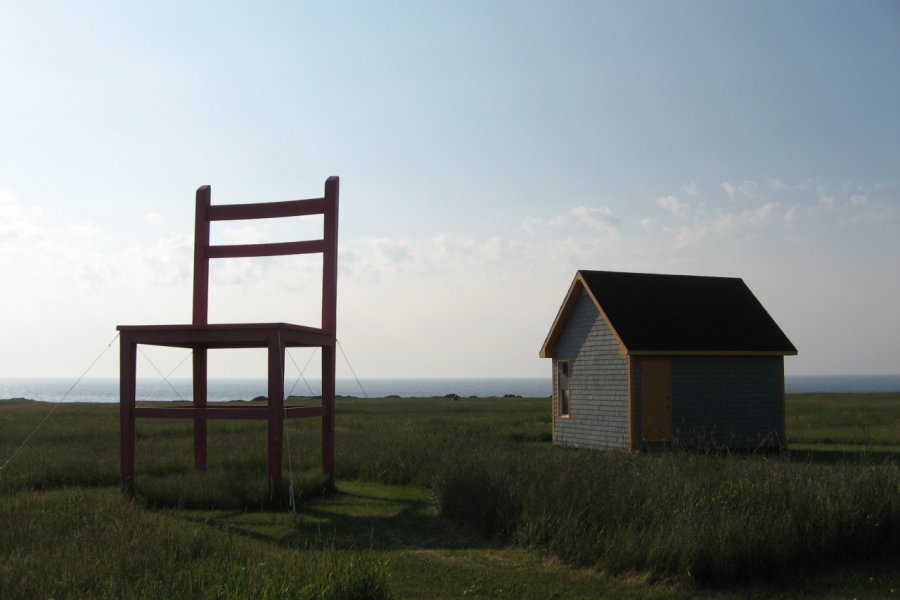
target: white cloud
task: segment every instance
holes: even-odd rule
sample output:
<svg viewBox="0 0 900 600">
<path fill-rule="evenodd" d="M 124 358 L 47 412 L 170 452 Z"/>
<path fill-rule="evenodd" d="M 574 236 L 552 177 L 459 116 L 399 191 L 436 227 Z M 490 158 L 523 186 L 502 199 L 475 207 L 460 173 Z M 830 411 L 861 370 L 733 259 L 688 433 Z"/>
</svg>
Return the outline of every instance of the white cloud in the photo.
<svg viewBox="0 0 900 600">
<path fill-rule="evenodd" d="M 94 223 L 86 222 L 58 225 L 45 222 L 39 209 L 27 206 L 6 189 L 0 189 L 0 258 L 5 278 L 28 281 L 35 289 L 60 289 L 67 286 L 91 291 L 106 290 L 124 286 L 138 288 L 177 285 L 190 281 L 193 240 L 180 234 L 170 233 L 158 238 L 152 245 L 109 248 L 105 233 Z"/>
<path fill-rule="evenodd" d="M 762 187 L 749 180 L 738 186 L 733 186 L 725 182 L 722 187 L 730 197 L 735 198 L 743 195 L 764 205 L 775 204 L 773 212 L 777 212 L 777 205 L 790 206 L 783 215 L 783 222 L 790 224 L 796 223 L 798 218 L 803 215 L 805 221 L 811 222 L 815 219 L 826 219 L 822 223 L 835 219 L 862 219 L 890 217 L 893 200 L 885 197 L 891 188 L 882 184 L 863 186 L 851 183 L 845 183 L 836 188 L 814 180 L 805 180 L 798 183 L 789 183 L 777 178 L 766 179 Z"/>
<path fill-rule="evenodd" d="M 816 190 L 819 199 L 819 203 L 824 207 L 829 210 L 835 209 L 836 204 L 836 200 L 834 195 L 828 192 L 826 188 L 821 185 L 817 185 Z"/>
<path fill-rule="evenodd" d="M 853 223 L 871 223 L 895 220 L 900 212 L 889 188 L 865 187 L 853 184 L 843 184 L 837 189 L 817 181 L 809 180 L 793 183 L 770 177 L 760 183 L 748 179 L 737 185 L 722 181 L 722 188 L 728 197 L 741 202 L 743 210 L 724 209 L 714 212 L 705 211 L 702 204 L 691 208 L 687 223 L 676 229 L 668 230 L 675 248 L 699 247 L 719 241 L 740 239 L 753 232 L 754 239 L 762 239 L 768 236 L 783 239 L 781 227 L 792 226 L 792 235 L 800 234 L 798 227 L 802 226 L 802 231 L 827 230 Z M 683 203 L 674 196 L 657 197 L 657 204 L 677 216 L 686 214 Z"/>
<path fill-rule="evenodd" d="M 748 222 L 754 224 L 761 224 L 767 222 L 778 210 L 778 205 L 772 201 L 754 209 L 747 210 L 742 213 L 742 217 Z"/>
<path fill-rule="evenodd" d="M 583 206 L 579 206 L 570 210 L 569 214 L 578 222 L 592 228 L 597 231 L 608 232 L 615 232 L 618 226 L 618 219 L 615 218 L 611 209 L 607 207 L 593 208 Z"/>
<path fill-rule="evenodd" d="M 539 241 L 529 242 L 507 237 L 495 236 L 482 241 L 470 237 L 442 235 L 432 239 L 431 249 L 422 252 L 421 258 L 426 270 L 433 273 L 446 272 L 468 274 L 474 277 L 492 277 L 505 276 L 505 272 L 511 265 L 521 262 L 528 262 L 532 249 L 540 245 Z"/>
<path fill-rule="evenodd" d="M 234 244 L 235 245 L 263 243 L 267 241 L 263 233 L 258 227 L 248 225 L 246 226 L 232 226 L 224 227 L 222 231 L 222 242 L 215 241 L 214 243 Z M 215 235 L 215 231 L 211 231 L 211 235 Z"/>
<path fill-rule="evenodd" d="M 465 257 L 471 256 L 477 249 L 478 244 L 475 239 L 467 237 L 444 235 L 439 235 L 432 240 L 435 247 L 440 258 L 454 258 L 462 256 Z"/>
<path fill-rule="evenodd" d="M 586 227 L 600 233 L 613 234 L 618 231 L 620 221 L 609 207 L 595 207 L 577 206 L 563 213 L 547 219 L 528 218 L 521 222 L 521 229 L 530 235 L 542 233 L 546 227 L 558 230 L 581 226 Z"/>
<path fill-rule="evenodd" d="M 685 194 L 690 197 L 697 196 L 700 191 L 699 185 L 693 181 L 688 184 L 683 186 L 682 188 Z"/>
<path fill-rule="evenodd" d="M 526 218 L 521 220 L 520 224 L 522 231 L 530 235 L 532 235 L 536 232 L 536 228 L 540 226 L 542 222 L 538 219 L 530 218 Z"/>
<path fill-rule="evenodd" d="M 719 240 L 731 237 L 739 222 L 738 218 L 734 214 L 726 213 L 714 217 L 710 219 L 700 219 L 691 225 L 679 228 L 676 237 L 676 248 L 682 248 L 703 243 L 712 240 Z"/>
<path fill-rule="evenodd" d="M 566 214 L 558 215 L 550 219 L 548 222 L 552 227 L 560 228 L 564 227 L 568 223 L 568 219 Z"/>
<path fill-rule="evenodd" d="M 392 264 L 399 265 L 409 260 L 411 255 L 410 247 L 407 241 L 387 238 L 375 238 L 367 240 L 370 248 L 374 250 L 377 255 Z"/>
<path fill-rule="evenodd" d="M 668 211 L 674 216 L 679 218 L 683 218 L 687 216 L 689 212 L 689 206 L 681 201 L 676 197 L 669 195 L 671 196 L 656 197 L 656 204 Z"/>
<path fill-rule="evenodd" d="M 727 182 L 722 182 L 721 185 L 725 192 L 733 202 L 736 193 L 737 193 L 736 187 Z"/>
<path fill-rule="evenodd" d="M 759 206 L 736 213 L 732 212 L 720 212 L 713 215 L 697 215 L 690 224 L 678 228 L 675 237 L 675 248 L 683 248 L 717 242 L 724 240 L 734 240 L 751 228 L 761 228 L 767 226 L 775 215 L 779 213 L 779 205 L 774 202 L 768 202 Z"/>
<path fill-rule="evenodd" d="M 86 222 L 84 223 L 77 223 L 69 225 L 65 228 L 72 237 L 76 240 L 87 243 L 93 242 L 99 238 L 99 229 L 92 223 Z"/>
<path fill-rule="evenodd" d="M 119 252 L 112 252 L 101 246 L 90 259 L 95 268 L 100 269 L 107 274 L 103 284 L 106 288 L 121 287 L 140 290 L 146 289 L 173 288 L 190 285 L 192 280 L 193 260 L 193 238 L 179 233 L 170 232 L 147 244 L 132 245 Z"/>
<path fill-rule="evenodd" d="M 790 225 L 796 222 L 798 213 L 798 208 L 796 205 L 787 210 L 784 216 L 784 222 Z"/>
<path fill-rule="evenodd" d="M 494 237 L 487 241 L 481 248 L 481 254 L 488 261 L 496 263 L 504 263 L 507 261 L 515 261 L 523 258 L 527 248 L 527 245 L 517 240 L 500 237 Z"/>
<path fill-rule="evenodd" d="M 751 196 L 755 194 L 759 187 L 757 182 L 752 180 L 745 180 L 744 182 L 735 185 L 728 182 L 722 182 L 721 185 L 726 194 L 728 195 L 730 200 L 734 201 L 739 196 Z"/>
<path fill-rule="evenodd" d="M 847 224 L 886 238 L 898 215 L 895 192 L 859 186 L 833 191 L 818 182 L 794 184 L 762 180 L 756 185 L 731 185 L 732 196 L 741 202 L 730 206 L 719 191 L 719 202 L 684 201 L 685 196 L 660 196 L 653 205 L 627 215 L 633 227 L 622 226 L 611 207 L 576 206 L 550 218 L 521 218 L 519 231 L 505 236 L 494 230 L 478 236 L 464 229 L 425 239 L 380 237 L 345 239 L 340 249 L 341 334 L 369 374 L 395 375 L 397 363 L 407 364 L 415 375 L 478 374 L 489 356 L 522 350 L 526 356 L 534 355 L 574 271 L 579 268 L 735 275 L 760 278 L 778 264 L 781 280 L 772 275 L 773 287 L 783 284 L 785 272 L 805 278 L 804 260 L 832 243 L 828 235 Z M 163 234 L 145 224 L 155 237 L 147 242 L 136 239 L 124 251 L 110 244 L 110 232 L 89 222 L 67 226 L 48 224 L 39 212 L 0 188 L 0 267 L 6 279 L 21 282 L 6 305 L 7 314 L 47 313 L 78 314 L 81 320 L 98 314 L 96 332 L 107 341 L 112 322 L 180 322 L 190 315 L 190 283 L 192 276 L 192 232 Z M 270 319 L 315 324 L 322 263 L 284 264 L 266 259 L 213 261 L 213 286 L 244 286 L 211 292 L 211 320 Z M 256 228 L 235 227 L 218 233 L 232 242 L 264 241 Z M 465 362 L 445 366 L 450 357 L 465 354 L 469 340 L 478 338 L 485 348 L 468 354 Z M 28 340 L 26 328 L 17 327 L 15 340 Z M 821 202 L 822 196 L 836 199 L 831 209 Z M 437 351 L 433 339 L 447 339 Z M 235 375 L 247 372 L 237 363 Z M 677 222 L 659 209 L 680 218 Z"/>
<path fill-rule="evenodd" d="M 353 276 L 380 281 L 386 277 L 390 277 L 401 271 L 411 273 L 420 271 L 420 257 L 421 249 L 415 246 L 410 240 L 384 237 L 366 237 L 348 245 L 342 245 L 339 251 L 339 265 L 342 270 Z"/>
<path fill-rule="evenodd" d="M 0 187 L 0 242 L 13 241 L 35 240 L 44 237 L 44 231 L 39 227 L 38 222 L 42 212 L 36 207 L 25 207 L 10 190 L 4 187 Z"/>
<path fill-rule="evenodd" d="M 160 213 L 156 212 L 152 212 L 145 215 L 145 220 L 149 223 L 155 225 L 161 224 L 164 219 Z"/>
<path fill-rule="evenodd" d="M 213 261 L 210 266 L 210 280 L 212 283 L 231 286 L 256 284 L 262 280 L 263 270 L 260 260 L 254 260 L 247 258 L 232 258 L 230 259 Z"/>
</svg>

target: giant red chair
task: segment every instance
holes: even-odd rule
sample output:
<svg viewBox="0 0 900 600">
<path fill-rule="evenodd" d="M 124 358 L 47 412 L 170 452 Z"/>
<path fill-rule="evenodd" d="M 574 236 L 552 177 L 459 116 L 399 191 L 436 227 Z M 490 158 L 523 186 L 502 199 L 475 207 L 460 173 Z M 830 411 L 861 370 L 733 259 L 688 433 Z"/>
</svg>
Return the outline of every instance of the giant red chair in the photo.
<svg viewBox="0 0 900 600">
<path fill-rule="evenodd" d="M 323 197 L 303 200 L 247 204 L 211 205 L 211 187 L 202 185 L 196 193 L 193 299 L 193 318 L 190 324 L 162 325 L 119 325 L 120 339 L 120 462 L 121 483 L 124 489 L 133 492 L 135 456 L 135 419 L 140 418 L 180 418 L 193 420 L 195 469 L 205 472 L 207 463 L 207 419 L 255 419 L 267 421 L 268 439 L 267 469 L 270 485 L 279 485 L 282 476 L 283 432 L 285 418 L 322 417 L 322 468 L 328 480 L 332 482 L 334 466 L 334 422 L 337 256 L 339 177 L 333 176 L 326 179 Z M 209 259 L 305 254 L 323 253 L 322 320 L 319 328 L 285 323 L 208 323 Z M 266 348 L 268 365 L 268 399 L 266 405 L 208 405 L 207 400 L 207 350 L 228 348 Z M 187 348 L 193 350 L 193 402 L 191 406 L 136 406 L 136 369 L 137 349 L 140 344 Z M 214 221 L 258 219 L 312 215 L 323 214 L 324 228 L 322 239 L 277 243 L 234 245 L 210 245 L 210 223 Z M 286 347 L 320 347 L 322 351 L 322 400 L 319 406 L 286 406 L 284 402 L 284 360 Z"/>
</svg>

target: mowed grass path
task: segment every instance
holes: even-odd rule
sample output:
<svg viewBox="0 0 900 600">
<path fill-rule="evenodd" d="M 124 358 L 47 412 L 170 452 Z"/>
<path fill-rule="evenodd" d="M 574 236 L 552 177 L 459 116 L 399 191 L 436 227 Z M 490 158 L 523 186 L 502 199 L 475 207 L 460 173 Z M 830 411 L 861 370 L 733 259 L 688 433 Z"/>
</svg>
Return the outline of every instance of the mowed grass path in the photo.
<svg viewBox="0 0 900 600">
<path fill-rule="evenodd" d="M 791 445 L 800 430 L 815 452 L 795 451 L 786 457 L 652 456 L 550 449 L 547 399 L 340 399 L 338 406 L 338 493 L 321 497 L 317 421 L 291 421 L 288 432 L 298 514 L 285 510 L 285 497 L 270 499 L 265 480 L 265 432 L 260 423 L 215 422 L 210 425 L 210 472 L 200 477 L 192 472 L 190 426 L 185 422 L 141 421 L 138 427 L 137 498 L 131 502 L 117 492 L 118 408 L 106 405 L 62 405 L 0 476 L 0 597 L 296 597 L 573 598 L 802 597 L 898 597 L 898 546 L 887 543 L 856 558 L 837 551 L 819 565 L 787 562 L 771 581 L 746 566 L 741 582 L 716 581 L 706 584 L 657 563 L 634 569 L 570 557 L 540 536 L 541 521 L 524 512 L 555 505 L 538 503 L 542 494 L 596 495 L 596 482 L 527 480 L 542 468 L 573 462 L 601 477 L 628 468 L 659 480 L 663 495 L 644 494 L 644 501 L 661 502 L 667 493 L 675 503 L 686 472 L 704 472 L 701 488 L 722 493 L 722 473 L 741 485 L 763 485 L 770 461 L 789 479 L 800 473 L 863 485 L 865 494 L 833 496 L 843 502 L 884 503 L 872 481 L 883 483 L 887 497 L 898 492 L 896 422 L 900 395 L 789 398 L 787 419 Z M 0 460 L 5 460 L 51 407 L 43 403 L 4 401 L 0 403 Z M 897 506 L 873 506 L 880 520 L 872 527 L 896 527 Z M 879 453 L 828 453 L 829 446 L 867 443 Z M 447 510 L 461 497 L 490 511 Z M 536 495 L 504 504 L 503 494 L 519 494 L 526 484 Z M 855 518 L 835 521 L 837 527 L 866 527 Z M 572 522 L 590 528 L 598 519 L 587 514 Z M 671 506 L 656 506 L 661 517 L 672 520 Z M 859 400 L 878 417 L 861 417 Z M 484 464 L 496 464 L 507 472 L 491 473 Z M 738 502 L 739 494 L 707 508 Z M 632 480 L 616 479 L 608 485 L 623 485 Z M 857 437 L 867 425 L 869 438 Z M 636 524 L 642 516 L 627 512 Z"/>
</svg>

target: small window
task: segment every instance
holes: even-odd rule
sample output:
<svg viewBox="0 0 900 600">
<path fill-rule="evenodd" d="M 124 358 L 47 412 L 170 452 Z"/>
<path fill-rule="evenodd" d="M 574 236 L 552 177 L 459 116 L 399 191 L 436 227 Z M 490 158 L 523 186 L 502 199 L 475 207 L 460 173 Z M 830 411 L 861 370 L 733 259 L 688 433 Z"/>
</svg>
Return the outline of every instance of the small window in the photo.
<svg viewBox="0 0 900 600">
<path fill-rule="evenodd" d="M 557 387 L 558 409 L 558 416 L 569 416 L 570 404 L 569 376 L 570 370 L 570 365 L 569 361 L 559 360 L 557 363 Z"/>
</svg>

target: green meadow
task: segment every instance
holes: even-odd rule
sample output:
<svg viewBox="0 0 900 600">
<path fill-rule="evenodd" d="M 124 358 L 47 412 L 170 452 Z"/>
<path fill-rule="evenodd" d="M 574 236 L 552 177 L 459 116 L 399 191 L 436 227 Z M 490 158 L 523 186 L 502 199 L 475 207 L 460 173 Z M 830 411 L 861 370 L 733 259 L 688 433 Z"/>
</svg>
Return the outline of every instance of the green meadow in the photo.
<svg viewBox="0 0 900 600">
<path fill-rule="evenodd" d="M 135 497 L 124 497 L 118 490 L 118 406 L 98 404 L 50 404 L 18 399 L 0 401 L 0 462 L 12 457 L 0 476 L 0 598 L 748 598 L 900 598 L 900 394 L 814 394 L 787 397 L 788 450 L 780 454 L 670 452 L 637 454 L 552 448 L 548 398 L 337 399 L 336 490 L 328 490 L 319 472 L 319 420 L 288 421 L 284 488 L 272 492 L 265 481 L 265 422 L 209 422 L 209 472 L 194 474 L 189 421 L 138 421 Z M 20 451 L 16 448 L 53 409 L 53 413 Z"/>
</svg>

